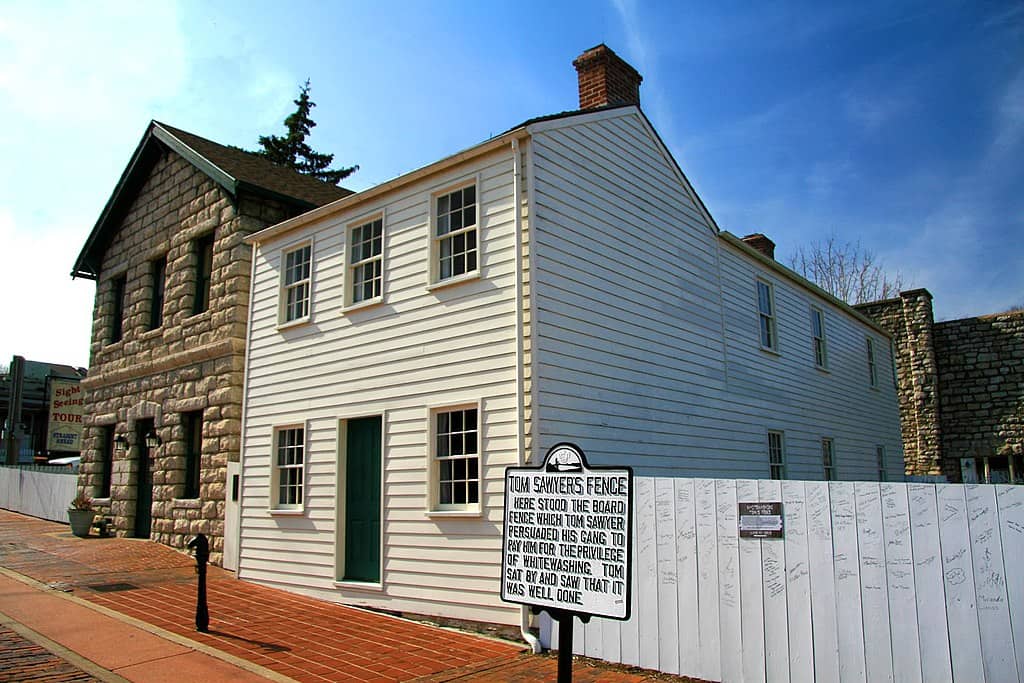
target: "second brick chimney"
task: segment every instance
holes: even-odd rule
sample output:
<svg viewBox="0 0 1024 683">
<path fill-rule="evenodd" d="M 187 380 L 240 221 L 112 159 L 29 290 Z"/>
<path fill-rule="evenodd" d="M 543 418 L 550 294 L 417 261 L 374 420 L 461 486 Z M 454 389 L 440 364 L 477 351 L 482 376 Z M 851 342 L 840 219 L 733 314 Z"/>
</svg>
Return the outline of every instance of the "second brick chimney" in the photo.
<svg viewBox="0 0 1024 683">
<path fill-rule="evenodd" d="M 746 243 L 766 256 L 774 260 L 775 243 L 762 233 L 755 233 L 742 237 L 742 241 Z"/>
<path fill-rule="evenodd" d="M 580 110 L 612 105 L 632 104 L 640 106 L 639 89 L 643 77 L 631 66 L 604 44 L 600 44 L 582 53 L 573 63 L 578 73 L 579 93 L 579 106 Z"/>
</svg>

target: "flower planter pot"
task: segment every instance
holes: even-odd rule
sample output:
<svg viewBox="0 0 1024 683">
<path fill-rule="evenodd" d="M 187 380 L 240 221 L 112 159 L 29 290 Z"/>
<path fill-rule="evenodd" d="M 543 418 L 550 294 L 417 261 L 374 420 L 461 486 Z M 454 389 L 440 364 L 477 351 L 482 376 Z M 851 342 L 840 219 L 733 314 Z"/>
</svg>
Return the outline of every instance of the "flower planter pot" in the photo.
<svg viewBox="0 0 1024 683">
<path fill-rule="evenodd" d="M 68 509 L 68 515 L 72 533 L 76 536 L 84 538 L 89 536 L 91 526 L 95 517 L 96 512 L 92 510 L 84 510 Z"/>
</svg>

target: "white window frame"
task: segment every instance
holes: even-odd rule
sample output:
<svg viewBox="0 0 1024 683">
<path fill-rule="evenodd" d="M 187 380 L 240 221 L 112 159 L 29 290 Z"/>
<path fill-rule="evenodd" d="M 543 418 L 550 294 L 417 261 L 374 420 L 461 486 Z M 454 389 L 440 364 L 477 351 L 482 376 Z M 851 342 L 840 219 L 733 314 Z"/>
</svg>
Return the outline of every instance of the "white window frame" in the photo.
<svg viewBox="0 0 1024 683">
<path fill-rule="evenodd" d="M 756 280 L 755 293 L 755 299 L 758 315 L 758 327 L 757 332 L 760 348 L 763 350 L 778 353 L 779 345 L 777 327 L 777 313 L 774 294 L 774 285 L 769 281 L 759 276 Z M 766 288 L 769 311 L 765 311 L 762 306 L 762 287 Z M 765 325 L 767 325 L 767 331 L 769 338 L 769 344 L 765 345 Z"/>
<path fill-rule="evenodd" d="M 313 298 L 313 269 L 314 249 L 313 240 L 307 240 L 300 243 L 295 244 L 281 250 L 280 259 L 279 312 L 279 328 L 294 326 L 309 322 L 311 318 Z M 308 270 L 306 277 L 289 282 L 289 269 L 287 264 L 289 256 L 304 249 L 309 249 Z M 290 292 L 304 285 L 306 291 L 304 315 L 289 318 L 289 306 L 288 297 Z"/>
<path fill-rule="evenodd" d="M 483 418 L 482 401 L 452 404 L 430 407 L 427 412 L 428 426 L 429 490 L 427 498 L 429 506 L 427 512 L 429 516 L 479 516 L 482 511 L 484 477 L 483 476 Z M 438 415 L 468 410 L 476 410 L 476 452 L 475 456 L 476 468 L 476 484 L 477 498 L 475 502 L 457 503 L 441 503 L 440 489 L 441 485 L 441 465 L 447 458 L 438 455 L 438 433 L 437 429 Z M 473 479 L 467 473 L 465 479 L 460 480 L 468 485 Z M 466 457 L 467 462 L 474 458 Z"/>
<path fill-rule="evenodd" d="M 829 437 L 822 437 L 820 441 L 824 481 L 833 481 L 837 480 L 837 473 L 834 438 Z"/>
<path fill-rule="evenodd" d="M 866 337 L 866 350 L 869 384 L 872 389 L 878 389 L 878 384 L 877 359 L 875 349 L 874 339 L 870 337 Z"/>
<path fill-rule="evenodd" d="M 780 430 L 768 430 L 767 435 L 767 445 L 770 474 L 770 479 L 775 480 L 781 480 L 786 478 L 786 468 L 785 445 L 784 432 Z M 773 441 L 773 436 L 777 442 L 777 448 Z"/>
<path fill-rule="evenodd" d="M 303 423 L 275 426 L 273 429 L 272 444 L 270 456 L 271 482 L 271 489 L 269 493 L 270 509 L 271 514 L 301 514 L 304 510 L 304 505 L 308 492 L 306 482 L 306 466 L 308 462 L 308 425 Z M 282 465 L 279 461 L 281 445 L 281 438 L 283 434 L 297 431 L 302 435 L 301 454 L 301 463 Z M 288 485 L 298 490 L 298 502 L 281 502 L 281 478 L 284 471 L 297 472 L 296 480 Z M 286 447 L 295 448 L 295 445 Z"/>
<path fill-rule="evenodd" d="M 875 446 L 877 466 L 879 477 L 879 481 L 884 482 L 888 480 L 887 467 L 887 460 L 885 446 L 883 445 L 879 444 Z"/>
<path fill-rule="evenodd" d="M 482 218 L 480 188 L 481 184 L 479 175 L 447 186 L 430 194 L 428 235 L 430 264 L 428 289 L 438 288 L 479 278 L 482 258 L 481 231 Z M 474 191 L 475 221 L 471 226 L 464 225 L 458 229 L 438 235 L 439 224 L 438 203 L 442 198 L 465 190 L 472 187 Z M 474 254 L 475 262 L 474 267 L 458 274 L 442 278 L 441 260 L 442 246 L 444 242 L 455 239 L 462 235 L 472 235 L 475 242 Z"/>
<path fill-rule="evenodd" d="M 812 305 L 810 309 L 811 321 L 812 352 L 816 369 L 828 370 L 828 350 L 825 314 L 824 310 L 819 307 Z"/>
<path fill-rule="evenodd" d="M 351 222 L 346 225 L 346 244 L 344 257 L 345 265 L 345 277 L 343 311 L 348 311 L 367 307 L 382 303 L 384 299 L 385 277 L 385 267 L 386 225 L 385 215 L 383 211 L 378 211 Z M 380 252 L 354 262 L 352 260 L 356 253 L 353 239 L 356 231 L 371 225 L 380 221 Z M 379 290 L 377 295 L 356 301 L 357 288 L 356 275 L 362 268 L 375 263 L 379 269 Z"/>
</svg>

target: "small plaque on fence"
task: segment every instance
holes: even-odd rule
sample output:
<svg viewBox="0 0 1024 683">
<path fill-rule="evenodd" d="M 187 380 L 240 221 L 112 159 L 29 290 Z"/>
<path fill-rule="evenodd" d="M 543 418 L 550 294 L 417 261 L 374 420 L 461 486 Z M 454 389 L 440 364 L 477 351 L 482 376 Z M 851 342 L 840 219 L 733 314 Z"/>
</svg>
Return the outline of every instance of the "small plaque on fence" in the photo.
<svg viewBox="0 0 1024 683">
<path fill-rule="evenodd" d="M 740 502 L 738 506 L 739 534 L 740 538 L 783 538 L 784 532 L 782 502 L 762 502 L 748 503 Z"/>
</svg>

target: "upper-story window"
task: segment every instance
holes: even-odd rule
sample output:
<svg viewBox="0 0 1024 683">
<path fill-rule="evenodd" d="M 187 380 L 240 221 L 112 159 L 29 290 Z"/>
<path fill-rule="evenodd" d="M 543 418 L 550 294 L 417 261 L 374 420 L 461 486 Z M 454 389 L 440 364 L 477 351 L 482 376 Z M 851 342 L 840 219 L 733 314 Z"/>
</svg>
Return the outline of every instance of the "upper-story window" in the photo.
<svg viewBox="0 0 1024 683">
<path fill-rule="evenodd" d="M 151 289 L 149 329 L 153 330 L 163 326 L 163 311 L 165 299 L 165 281 L 167 261 L 166 256 L 150 262 L 150 267 Z"/>
<path fill-rule="evenodd" d="M 774 480 L 780 480 L 785 478 L 785 468 L 784 445 L 783 432 L 771 430 L 768 433 L 768 450 L 770 469 L 770 478 Z"/>
<path fill-rule="evenodd" d="M 822 369 L 827 369 L 827 344 L 825 326 L 825 318 L 824 313 L 820 308 L 811 307 L 811 325 L 813 349 L 815 366 Z"/>
<path fill-rule="evenodd" d="M 203 421 L 203 410 L 182 413 L 181 417 L 185 440 L 185 481 L 181 498 L 190 499 L 196 499 L 200 497 L 201 462 Z"/>
<path fill-rule="evenodd" d="M 834 441 L 830 438 L 821 438 L 821 447 L 823 471 L 823 476 L 826 481 L 831 481 L 837 479 L 836 471 L 834 449 Z"/>
<path fill-rule="evenodd" d="M 383 290 L 383 218 L 376 219 L 350 227 L 349 231 L 346 306 L 373 301 L 381 298 Z"/>
<path fill-rule="evenodd" d="M 310 313 L 311 281 L 311 244 L 306 244 L 297 248 L 285 252 L 281 296 L 282 300 L 281 323 L 287 323 L 308 318 Z"/>
<path fill-rule="evenodd" d="M 869 337 L 866 340 L 866 349 L 868 369 L 868 374 L 870 386 L 875 389 L 878 385 L 877 364 L 876 362 L 874 340 Z"/>
<path fill-rule="evenodd" d="M 876 458 L 879 481 L 887 481 L 887 467 L 885 447 L 882 445 L 876 445 Z"/>
<path fill-rule="evenodd" d="M 110 326 L 110 343 L 115 343 L 121 341 L 123 337 L 125 304 L 127 278 L 124 274 L 113 279 L 111 291 L 112 303 Z"/>
<path fill-rule="evenodd" d="M 435 283 L 475 273 L 478 267 L 477 188 L 474 184 L 434 197 L 434 229 L 432 239 L 432 255 Z"/>
<path fill-rule="evenodd" d="M 758 279 L 757 284 L 757 293 L 758 299 L 760 344 L 762 348 L 773 351 L 778 351 L 774 297 L 774 290 L 771 283 Z"/>
<path fill-rule="evenodd" d="M 193 315 L 205 312 L 210 306 L 210 291 L 211 287 L 214 240 L 214 236 L 212 232 L 195 239 L 193 246 L 196 268 L 196 274 L 195 288 L 192 311 Z"/>
</svg>

